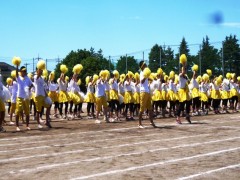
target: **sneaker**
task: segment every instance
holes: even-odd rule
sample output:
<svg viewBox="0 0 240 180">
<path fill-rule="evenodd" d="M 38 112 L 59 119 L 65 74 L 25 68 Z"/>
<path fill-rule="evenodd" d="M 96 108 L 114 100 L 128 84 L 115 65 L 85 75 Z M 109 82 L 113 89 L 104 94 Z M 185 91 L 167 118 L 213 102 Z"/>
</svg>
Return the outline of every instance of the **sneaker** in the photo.
<svg viewBox="0 0 240 180">
<path fill-rule="evenodd" d="M 182 124 L 182 123 L 179 117 L 176 119 L 176 123 L 178 124 Z"/>
<path fill-rule="evenodd" d="M 16 127 L 16 131 L 18 132 L 21 131 L 19 127 Z"/>
<path fill-rule="evenodd" d="M 10 121 L 9 124 L 10 125 L 14 125 L 14 122 Z"/>
<path fill-rule="evenodd" d="M 98 120 L 95 120 L 96 125 L 97 124 L 100 124 L 101 122 L 101 121 L 97 119 Z"/>
<path fill-rule="evenodd" d="M 138 128 L 143 129 L 146 127 L 142 125 L 138 125 Z"/>
<path fill-rule="evenodd" d="M 40 124 L 45 124 L 45 121 L 40 118 L 40 121 L 39 119 Z"/>
<path fill-rule="evenodd" d="M 87 119 L 93 119 L 93 117 L 92 116 L 88 116 Z"/>
<path fill-rule="evenodd" d="M 26 127 L 26 130 L 31 130 L 31 128 L 30 127 Z"/>
<path fill-rule="evenodd" d="M 0 129 L 0 133 L 2 133 L 6 132 L 6 131 L 2 126 Z"/>
<path fill-rule="evenodd" d="M 44 127 L 40 124 L 38 124 L 38 128 L 41 129 Z"/>
</svg>

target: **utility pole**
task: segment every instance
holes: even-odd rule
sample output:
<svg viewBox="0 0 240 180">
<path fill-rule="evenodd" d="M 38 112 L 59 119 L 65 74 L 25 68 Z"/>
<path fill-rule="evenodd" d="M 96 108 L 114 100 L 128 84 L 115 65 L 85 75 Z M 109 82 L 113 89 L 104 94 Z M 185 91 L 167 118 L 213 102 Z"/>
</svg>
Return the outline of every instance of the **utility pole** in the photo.
<svg viewBox="0 0 240 180">
<path fill-rule="evenodd" d="M 222 42 L 222 68 L 223 78 L 224 76 L 224 52 L 223 54 L 224 50 L 224 42 Z"/>
<path fill-rule="evenodd" d="M 25 65 L 25 66 L 27 70 L 27 66 L 31 64 L 28 63 L 23 64 Z"/>
<path fill-rule="evenodd" d="M 127 53 L 126 56 L 126 75 L 127 73 L 127 68 L 128 70 L 127 65 Z"/>
<path fill-rule="evenodd" d="M 201 45 L 198 47 L 200 48 L 199 53 L 199 65 L 200 69 L 199 67 L 200 73 L 201 76 L 201 70 L 202 72 L 201 67 L 202 62 L 200 61 L 202 61 L 201 52 Z"/>
<path fill-rule="evenodd" d="M 56 61 L 58 64 L 61 62 L 59 56 L 58 57 Z"/>
<path fill-rule="evenodd" d="M 35 68 L 34 65 L 34 60 L 36 59 L 33 58 L 33 71 L 32 72 L 36 71 L 34 69 Z"/>
</svg>

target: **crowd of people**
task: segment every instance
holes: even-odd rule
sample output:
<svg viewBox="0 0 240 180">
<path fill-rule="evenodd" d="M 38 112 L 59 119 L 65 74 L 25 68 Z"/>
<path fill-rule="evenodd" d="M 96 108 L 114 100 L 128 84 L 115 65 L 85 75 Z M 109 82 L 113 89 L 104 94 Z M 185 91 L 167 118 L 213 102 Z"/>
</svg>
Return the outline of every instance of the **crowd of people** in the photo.
<svg viewBox="0 0 240 180">
<path fill-rule="evenodd" d="M 180 58 L 180 62 L 182 66 L 180 74 L 176 74 L 173 70 L 168 75 L 160 68 L 154 73 L 149 69 L 144 61 L 139 62 L 140 73 L 128 71 L 128 73 L 120 75 L 116 69 L 112 72 L 104 70 L 97 74 L 85 78 L 87 92 L 84 94 L 80 88 L 81 80 L 78 76 L 83 68 L 81 64 L 77 64 L 73 69 L 73 74 L 71 78 L 65 75 L 68 69 L 64 64 L 60 66 L 61 73 L 60 77 L 55 77 L 55 73 L 51 72 L 49 76 L 45 68 L 45 61 L 40 61 L 37 65 L 35 74 L 27 73 L 26 67 L 22 66 L 19 68 L 21 61 L 19 57 L 13 57 L 13 63 L 17 69 L 11 72 L 11 77 L 7 78 L 7 86 L 3 85 L 2 78 L 0 75 L 0 132 L 6 132 L 3 126 L 7 123 L 5 119 L 5 110 L 11 119 L 7 124 L 16 126 L 16 131 L 21 131 L 18 120 L 22 120 L 26 125 L 26 130 L 31 130 L 30 125 L 30 115 L 37 122 L 37 126 L 40 130 L 45 124 L 48 128 L 52 128 L 51 121 L 53 117 L 67 120 L 82 119 L 83 107 L 83 103 L 86 103 L 86 116 L 83 118 L 94 119 L 96 124 L 104 122 L 109 123 L 125 120 L 130 121 L 138 120 L 138 128 L 146 128 L 142 123 L 143 116 L 148 117 L 152 126 L 157 127 L 154 122 L 154 118 L 164 118 L 166 117 L 175 118 L 177 124 L 182 124 L 181 118 L 184 117 L 191 124 L 191 116 L 196 116 L 207 115 L 210 110 L 216 114 L 229 113 L 235 113 L 239 109 L 240 89 L 240 77 L 237 77 L 235 73 L 227 73 L 226 77 L 213 75 L 210 69 L 203 76 L 197 75 L 198 69 L 197 65 L 192 66 L 192 76 L 189 78 L 186 71 L 187 63 L 186 57 L 183 53 Z M 8 110 L 4 109 L 7 102 Z M 45 121 L 42 117 L 45 111 Z M 12 120 L 15 116 L 15 121 Z"/>
</svg>

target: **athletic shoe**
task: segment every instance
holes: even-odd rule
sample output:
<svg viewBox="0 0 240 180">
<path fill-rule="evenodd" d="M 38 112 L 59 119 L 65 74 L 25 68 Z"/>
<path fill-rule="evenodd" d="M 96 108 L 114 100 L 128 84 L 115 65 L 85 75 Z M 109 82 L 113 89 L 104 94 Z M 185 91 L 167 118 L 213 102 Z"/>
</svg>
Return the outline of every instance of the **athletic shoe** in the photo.
<svg viewBox="0 0 240 180">
<path fill-rule="evenodd" d="M 100 124 L 101 122 L 101 121 L 97 119 L 98 120 L 95 120 L 96 125 L 97 124 Z"/>
<path fill-rule="evenodd" d="M 157 128 L 157 126 L 153 123 L 151 123 L 149 124 L 155 128 Z"/>
<path fill-rule="evenodd" d="M 6 131 L 2 126 L 0 129 L 0 133 L 2 133 L 6 132 Z"/>
<path fill-rule="evenodd" d="M 40 124 L 45 124 L 47 122 L 45 121 L 40 118 L 39 120 Z"/>
<path fill-rule="evenodd" d="M 40 124 L 38 124 L 38 128 L 41 129 L 44 127 Z"/>
<path fill-rule="evenodd" d="M 30 127 L 26 127 L 26 130 L 31 130 L 31 128 Z"/>
<path fill-rule="evenodd" d="M 9 124 L 10 125 L 14 125 L 14 122 L 10 121 Z"/>
<path fill-rule="evenodd" d="M 142 125 L 138 125 L 138 128 L 143 129 L 146 127 Z"/>
<path fill-rule="evenodd" d="M 16 127 L 16 131 L 19 131 L 17 132 L 21 131 L 19 127 Z"/>
</svg>

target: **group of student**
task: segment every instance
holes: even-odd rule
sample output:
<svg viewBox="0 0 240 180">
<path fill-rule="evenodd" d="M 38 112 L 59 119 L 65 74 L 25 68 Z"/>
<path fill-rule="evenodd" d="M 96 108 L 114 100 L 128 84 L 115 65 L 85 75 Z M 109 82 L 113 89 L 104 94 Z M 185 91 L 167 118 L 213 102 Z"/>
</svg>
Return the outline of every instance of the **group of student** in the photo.
<svg viewBox="0 0 240 180">
<path fill-rule="evenodd" d="M 191 123 L 190 117 L 198 115 L 207 115 L 209 110 L 213 110 L 214 114 L 229 113 L 229 108 L 233 112 L 237 112 L 238 104 L 240 97 L 240 78 L 233 73 L 227 73 L 225 77 L 221 76 L 213 76 L 210 69 L 202 76 L 197 76 L 198 66 L 194 65 L 192 68 L 192 78 L 188 77 L 186 71 L 187 64 L 185 55 L 181 55 L 180 62 L 182 65 L 181 72 L 177 75 L 172 71 L 167 76 L 160 67 L 156 73 L 151 72 L 144 61 L 139 62 L 140 74 L 129 71 L 125 74 L 121 74 L 116 70 L 110 73 L 108 70 L 103 70 L 97 75 L 87 76 L 85 80 L 87 91 L 85 95 L 80 88 L 81 81 L 78 76 L 83 67 L 79 64 L 73 67 L 73 75 L 70 80 L 65 74 L 68 70 L 64 64 L 60 66 L 61 73 L 60 77 L 56 78 L 53 71 L 48 77 L 46 71 L 44 62 L 39 62 L 35 74 L 27 74 L 26 67 L 22 66 L 19 70 L 19 63 L 15 62 L 16 70 L 11 73 L 11 78 L 7 78 L 7 86 L 5 87 L 0 78 L 0 132 L 5 132 L 3 125 L 5 121 L 5 102 L 9 101 L 9 108 L 8 113 L 10 117 L 10 125 L 16 124 L 16 131 L 20 131 L 19 124 L 19 119 L 25 120 L 26 124 L 26 129 L 30 130 L 29 122 L 31 109 L 34 109 L 33 117 L 37 121 L 37 125 L 39 129 L 43 128 L 42 123 L 50 128 L 52 127 L 50 113 L 51 108 L 54 104 L 54 112 L 53 116 L 56 118 L 67 119 L 81 118 L 82 108 L 83 103 L 87 103 L 87 118 L 91 119 L 95 119 L 95 123 L 101 123 L 100 114 L 105 122 L 114 122 L 123 120 L 130 121 L 138 117 L 138 128 L 144 128 L 142 121 L 144 112 L 149 117 L 151 126 L 156 127 L 153 121 L 154 117 L 164 117 L 168 114 L 169 117 L 175 117 L 178 124 L 182 124 L 181 117 L 183 113 L 187 121 Z M 43 108 L 46 108 L 46 116 L 45 121 L 42 120 Z M 15 113 L 15 124 L 12 120 Z"/>
</svg>

